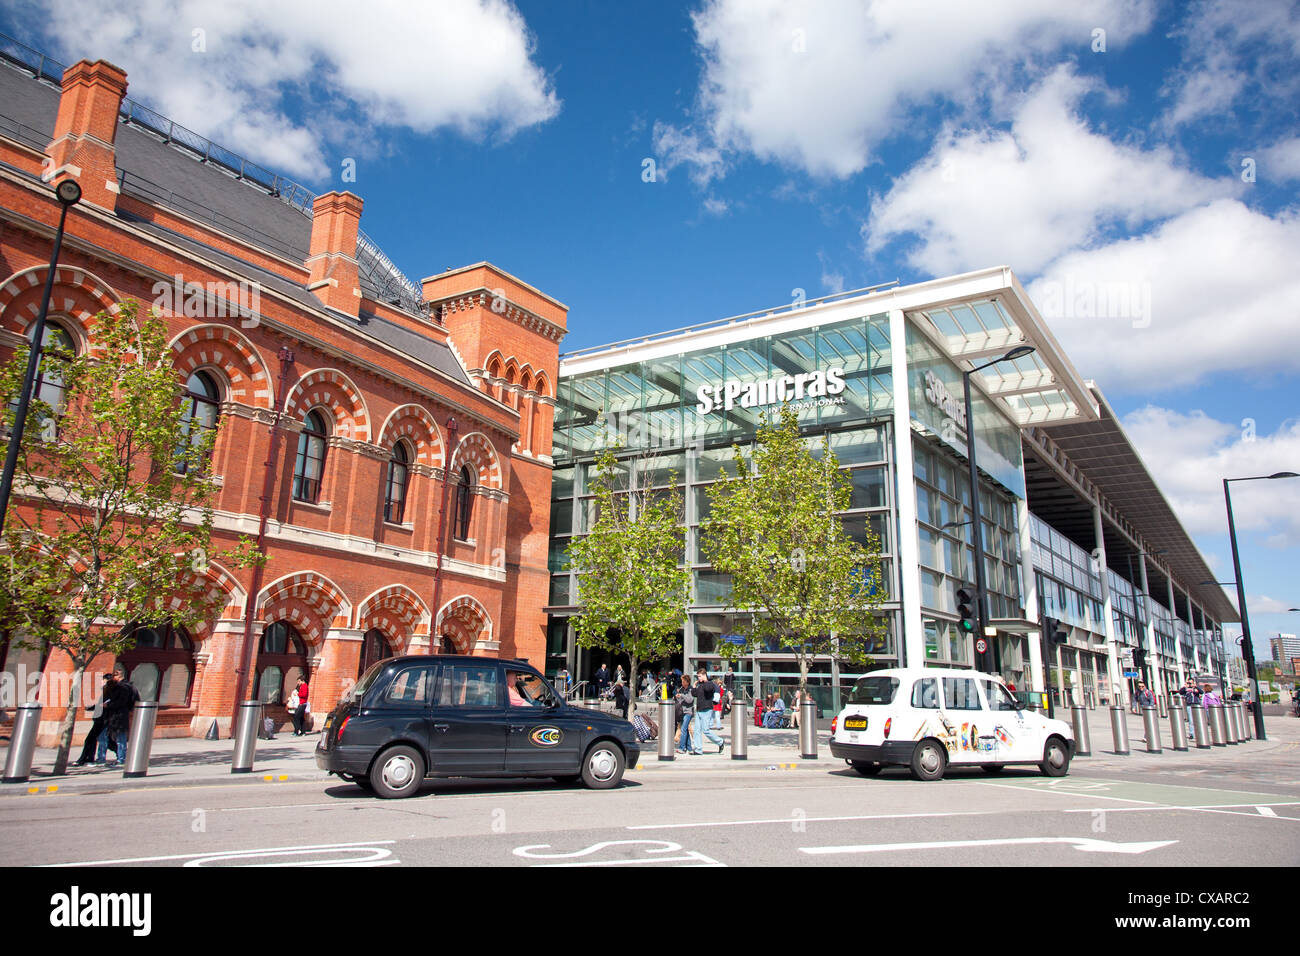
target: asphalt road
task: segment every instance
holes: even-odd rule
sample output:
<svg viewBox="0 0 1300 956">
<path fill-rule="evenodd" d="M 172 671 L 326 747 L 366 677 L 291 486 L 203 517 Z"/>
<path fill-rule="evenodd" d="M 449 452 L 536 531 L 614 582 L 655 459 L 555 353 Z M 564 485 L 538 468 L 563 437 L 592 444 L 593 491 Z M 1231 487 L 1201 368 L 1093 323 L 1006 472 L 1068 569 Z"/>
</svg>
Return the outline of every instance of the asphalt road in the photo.
<svg viewBox="0 0 1300 956">
<path fill-rule="evenodd" d="M 1009 769 L 999 776 L 959 769 L 937 784 L 915 782 L 899 769 L 866 780 L 831 758 L 785 770 L 717 765 L 717 769 L 630 771 L 623 787 L 602 793 L 540 781 L 444 781 L 428 783 L 417 798 L 385 802 L 337 779 L 27 793 L 0 798 L 0 865 L 153 866 L 337 865 L 626 866 L 659 865 L 857 866 L 1004 865 L 1198 867 L 1208 863 L 1294 867 L 1300 860 L 1300 747 L 1290 743 L 1257 760 L 1225 760 L 1221 752 L 1184 756 L 1176 771 L 1127 768 L 1116 758 L 1079 766 L 1065 778 L 1044 778 L 1034 770 Z"/>
</svg>

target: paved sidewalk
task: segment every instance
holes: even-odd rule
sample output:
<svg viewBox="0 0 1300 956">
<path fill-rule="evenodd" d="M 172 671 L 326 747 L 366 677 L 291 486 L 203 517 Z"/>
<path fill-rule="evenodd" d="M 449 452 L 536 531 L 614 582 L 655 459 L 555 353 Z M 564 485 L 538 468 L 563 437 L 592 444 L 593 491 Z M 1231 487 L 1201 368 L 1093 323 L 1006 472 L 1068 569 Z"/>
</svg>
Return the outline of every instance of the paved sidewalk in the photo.
<svg viewBox="0 0 1300 956">
<path fill-rule="evenodd" d="M 36 752 L 30 782 L 0 785 L 0 797 L 62 790 L 79 792 L 164 787 L 219 785 L 262 785 L 288 781 L 325 780 L 328 775 L 316 768 L 313 753 L 318 735 L 297 738 L 285 733 L 270 741 L 258 740 L 253 773 L 231 774 L 232 741 L 172 738 L 154 740 L 148 777 L 126 780 L 120 766 L 71 767 L 63 777 L 50 775 L 56 751 L 40 747 Z M 1146 754 L 1142 719 L 1127 714 L 1132 752 L 1127 756 L 1113 754 L 1109 712 L 1100 708 L 1088 713 L 1093 756 L 1077 758 L 1072 765 L 1074 772 L 1171 769 L 1192 760 L 1224 761 L 1225 765 L 1272 752 L 1295 750 L 1300 744 L 1300 719 L 1282 716 L 1266 716 L 1268 740 L 1182 753 L 1169 750 L 1169 720 L 1161 721 L 1165 750 L 1160 754 Z M 643 745 L 640 763 L 629 770 L 637 775 L 710 771 L 824 771 L 842 766 L 829 752 L 829 721 L 819 721 L 818 760 L 803 760 L 798 753 L 798 731 L 748 727 L 748 760 L 733 760 L 730 751 L 730 721 L 721 735 L 728 746 L 721 754 L 707 751 L 699 756 L 676 754 L 673 761 L 658 761 L 656 741 Z M 0 759 L 7 755 L 7 740 Z"/>
</svg>

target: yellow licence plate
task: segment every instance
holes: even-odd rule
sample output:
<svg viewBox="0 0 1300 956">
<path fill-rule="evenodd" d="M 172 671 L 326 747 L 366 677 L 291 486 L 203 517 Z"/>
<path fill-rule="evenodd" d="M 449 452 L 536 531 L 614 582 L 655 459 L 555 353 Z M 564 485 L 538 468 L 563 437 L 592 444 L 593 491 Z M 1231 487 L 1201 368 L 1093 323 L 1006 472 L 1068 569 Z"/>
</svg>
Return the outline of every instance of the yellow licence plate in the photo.
<svg viewBox="0 0 1300 956">
<path fill-rule="evenodd" d="M 846 730 L 861 730 L 866 729 L 868 722 L 866 718 L 850 718 L 846 720 L 844 725 Z"/>
</svg>

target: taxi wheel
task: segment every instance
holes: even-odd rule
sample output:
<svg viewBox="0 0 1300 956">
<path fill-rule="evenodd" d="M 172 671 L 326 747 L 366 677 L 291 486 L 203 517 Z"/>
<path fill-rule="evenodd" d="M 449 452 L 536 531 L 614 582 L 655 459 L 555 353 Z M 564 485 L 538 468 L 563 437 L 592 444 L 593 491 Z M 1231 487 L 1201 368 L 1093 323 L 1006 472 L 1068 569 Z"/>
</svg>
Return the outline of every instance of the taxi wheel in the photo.
<svg viewBox="0 0 1300 956">
<path fill-rule="evenodd" d="M 423 779 L 425 770 L 423 758 L 417 750 L 407 745 L 397 745 L 386 750 L 377 757 L 370 771 L 369 782 L 376 795 L 383 798 L 400 798 L 409 796 L 417 792 Z"/>
<path fill-rule="evenodd" d="M 866 776 L 875 776 L 879 774 L 883 768 L 883 765 L 877 762 L 863 761 L 851 761 L 851 765 L 854 770 L 861 775 Z"/>
<path fill-rule="evenodd" d="M 625 762 L 621 749 L 615 744 L 608 741 L 602 741 L 595 744 L 587 753 L 584 759 L 581 777 L 587 787 L 593 789 L 611 789 L 620 782 L 625 768 Z"/>
<path fill-rule="evenodd" d="M 920 742 L 915 748 L 911 762 L 911 772 L 915 779 L 925 781 L 941 780 L 946 769 L 947 759 L 946 753 L 943 747 L 939 742 L 932 739 L 928 739 Z"/>
<path fill-rule="evenodd" d="M 1055 777 L 1065 776 L 1068 772 L 1070 757 L 1068 748 L 1059 737 L 1051 737 L 1045 747 L 1043 760 L 1039 766 L 1043 775 Z"/>
</svg>

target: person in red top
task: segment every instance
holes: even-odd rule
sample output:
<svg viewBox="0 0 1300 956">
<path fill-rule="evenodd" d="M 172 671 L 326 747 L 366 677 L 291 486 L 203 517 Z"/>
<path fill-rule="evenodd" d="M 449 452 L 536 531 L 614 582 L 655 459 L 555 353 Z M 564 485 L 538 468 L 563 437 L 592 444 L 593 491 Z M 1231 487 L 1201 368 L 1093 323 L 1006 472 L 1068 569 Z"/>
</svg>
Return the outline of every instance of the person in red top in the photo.
<svg viewBox="0 0 1300 956">
<path fill-rule="evenodd" d="M 299 678 L 290 701 L 290 705 L 297 704 L 290 707 L 290 714 L 294 727 L 294 736 L 302 736 L 306 733 L 304 729 L 305 719 L 308 709 L 308 700 L 309 686 L 304 678 Z"/>
</svg>

